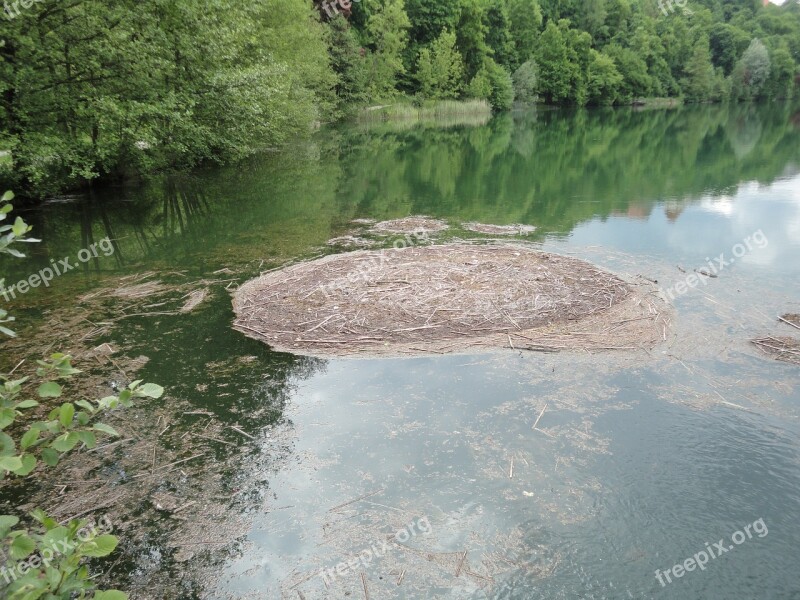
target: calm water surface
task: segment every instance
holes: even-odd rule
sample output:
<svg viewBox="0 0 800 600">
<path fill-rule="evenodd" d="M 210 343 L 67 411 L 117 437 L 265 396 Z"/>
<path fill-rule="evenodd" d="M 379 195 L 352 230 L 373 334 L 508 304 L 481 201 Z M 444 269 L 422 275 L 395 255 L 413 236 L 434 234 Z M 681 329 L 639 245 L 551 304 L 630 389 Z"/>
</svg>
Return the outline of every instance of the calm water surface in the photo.
<svg viewBox="0 0 800 600">
<path fill-rule="evenodd" d="M 235 551 L 217 553 L 219 580 L 204 597 L 362 598 L 365 580 L 372 598 L 674 598 L 679 599 L 800 598 L 800 368 L 766 359 L 747 340 L 759 335 L 800 334 L 775 320 L 780 313 L 800 313 L 800 129 L 797 108 L 777 106 L 644 111 L 532 112 L 447 127 L 345 126 L 320 132 L 313 142 L 286 153 L 260 157 L 236 168 L 217 169 L 51 203 L 28 216 L 42 242 L 28 263 L 9 265 L 14 280 L 107 235 L 117 240 L 117 253 L 57 282 L 47 293 L 31 292 L 15 308 L 21 321 L 33 323 L 53 299 L 91 289 L 111 274 L 179 270 L 201 278 L 228 267 L 242 280 L 287 261 L 330 251 L 325 242 L 350 230 L 353 218 L 386 219 L 422 213 L 448 220 L 455 229 L 444 238 L 463 237 L 459 222 L 526 223 L 539 228 L 527 241 L 545 249 L 584 258 L 617 272 L 648 277 L 670 291 L 695 269 L 722 255 L 729 264 L 713 279 L 674 297 L 674 329 L 655 351 L 610 354 L 497 352 L 492 354 L 381 360 L 318 360 L 279 354 L 231 330 L 230 297 L 221 289 L 195 314 L 138 320 L 123 331 L 130 352 L 151 357 L 142 375 L 230 423 L 252 413 L 253 455 L 234 475 L 237 488 L 255 492 L 231 498 L 230 514 L 245 515 L 248 533 L 235 541 Z M 703 550 L 761 519 L 766 528 L 722 555 L 662 587 L 655 576 Z M 208 365 L 244 356 L 256 358 L 236 374 L 236 394 L 220 393 L 225 386 Z M 325 578 L 314 574 L 360 555 L 366 559 Z M 148 574 L 137 569 L 125 576 L 131 586 L 145 586 Z M 181 574 L 184 566 L 165 561 L 158 568 Z"/>
</svg>

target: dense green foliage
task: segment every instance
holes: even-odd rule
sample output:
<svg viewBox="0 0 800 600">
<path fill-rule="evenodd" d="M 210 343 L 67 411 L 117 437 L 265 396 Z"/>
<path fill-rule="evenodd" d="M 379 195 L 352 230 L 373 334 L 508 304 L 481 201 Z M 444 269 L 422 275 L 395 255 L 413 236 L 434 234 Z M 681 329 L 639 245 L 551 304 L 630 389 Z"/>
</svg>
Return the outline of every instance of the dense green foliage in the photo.
<svg viewBox="0 0 800 600">
<path fill-rule="evenodd" d="M 631 102 L 640 97 L 684 97 L 687 101 L 760 100 L 791 97 L 795 92 L 800 60 L 800 5 L 797 0 L 765 6 L 758 0 L 690 0 L 685 4 L 671 0 L 499 0 L 315 0 L 235 1 L 161 0 L 86 0 L 11 8 L 2 21 L 0 63 L 0 176 L 34 194 L 50 194 L 97 179 L 194 165 L 202 161 L 236 159 L 312 131 L 315 125 L 353 112 L 366 103 L 390 103 L 403 93 L 424 100 L 484 98 L 500 111 L 512 105 L 516 84 L 517 101 L 604 105 Z"/>
</svg>

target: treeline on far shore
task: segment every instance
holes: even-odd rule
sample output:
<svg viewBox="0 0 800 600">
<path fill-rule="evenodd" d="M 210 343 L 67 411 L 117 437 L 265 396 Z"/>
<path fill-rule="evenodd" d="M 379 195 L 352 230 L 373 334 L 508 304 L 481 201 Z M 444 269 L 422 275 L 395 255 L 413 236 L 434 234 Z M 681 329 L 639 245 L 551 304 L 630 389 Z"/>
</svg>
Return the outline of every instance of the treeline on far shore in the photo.
<svg viewBox="0 0 800 600">
<path fill-rule="evenodd" d="M 7 3 L 0 27 L 0 186 L 38 197 L 57 194 L 92 182 L 189 167 L 208 161 L 228 162 L 293 141 L 324 123 L 347 118 L 369 107 L 391 106 L 380 118 L 508 110 L 515 102 L 581 105 L 632 104 L 643 98 L 665 98 L 688 102 L 766 101 L 793 97 L 797 90 L 800 59 L 800 3 L 790 0 L 779 6 L 756 0 L 319 0 L 235 0 L 143 0 L 136 2 L 85 0 L 81 2 Z"/>
</svg>

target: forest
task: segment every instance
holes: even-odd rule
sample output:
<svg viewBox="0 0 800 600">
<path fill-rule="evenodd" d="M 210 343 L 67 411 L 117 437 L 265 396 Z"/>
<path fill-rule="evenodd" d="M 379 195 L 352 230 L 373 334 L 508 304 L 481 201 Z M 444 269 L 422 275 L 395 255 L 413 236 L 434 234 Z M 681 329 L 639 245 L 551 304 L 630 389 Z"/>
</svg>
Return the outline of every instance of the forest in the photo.
<svg viewBox="0 0 800 600">
<path fill-rule="evenodd" d="M 800 60 L 800 3 L 788 0 L 781 6 L 748 0 L 323 0 L 313 4 L 306 0 L 203 0 L 71 0 L 35 2 L 6 2 L 0 30 L 0 189 L 16 189 L 30 197 L 44 197 L 79 188 L 97 180 L 113 180 L 172 169 L 186 169 L 208 161 L 232 162 L 258 152 L 279 147 L 326 124 L 352 116 L 365 107 L 407 102 L 414 104 L 475 99 L 487 101 L 496 112 L 510 109 L 514 104 L 593 105 L 627 105 L 655 98 L 676 98 L 686 102 L 761 101 L 790 98 L 796 93 Z"/>
</svg>

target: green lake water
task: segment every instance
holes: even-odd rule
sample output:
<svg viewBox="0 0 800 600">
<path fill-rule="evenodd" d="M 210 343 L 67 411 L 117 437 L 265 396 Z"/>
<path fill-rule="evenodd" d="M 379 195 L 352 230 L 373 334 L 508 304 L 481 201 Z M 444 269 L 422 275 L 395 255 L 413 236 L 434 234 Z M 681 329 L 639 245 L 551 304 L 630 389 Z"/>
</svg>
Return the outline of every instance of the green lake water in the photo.
<svg viewBox="0 0 800 600">
<path fill-rule="evenodd" d="M 800 437 L 800 367 L 769 359 L 748 342 L 757 335 L 800 335 L 776 316 L 800 311 L 800 107 L 773 105 L 651 110 L 535 111 L 498 116 L 485 123 L 350 125 L 326 129 L 286 152 L 264 154 L 236 167 L 218 168 L 51 201 L 25 216 L 43 242 L 32 247 L 29 260 L 3 264 L 10 284 L 109 235 L 116 243 L 114 255 L 96 259 L 11 304 L 22 329 L 33 327 L 57 303 L 64 304 L 122 274 L 180 271 L 185 278 L 232 279 L 239 283 L 286 262 L 335 251 L 325 242 L 354 230 L 353 219 L 381 220 L 423 214 L 444 219 L 453 227 L 441 240 L 467 237 L 459 223 L 528 224 L 538 229 L 523 240 L 545 250 L 582 258 L 615 272 L 650 278 L 668 293 L 690 273 L 722 255 L 727 264 L 716 277 L 673 297 L 673 327 L 664 343 L 650 352 L 494 353 L 397 359 L 322 360 L 277 353 L 231 329 L 233 314 L 226 284 L 211 285 L 211 297 L 193 313 L 129 319 L 105 340 L 150 359 L 139 375 L 168 389 L 162 405 L 177 397 L 227 423 L 237 423 L 254 438 L 229 476 L 228 516 L 243 526 L 235 538 L 225 539 L 225 523 L 206 532 L 213 545 L 181 564 L 157 540 L 116 569 L 121 582 L 142 593 L 157 578 L 169 598 L 363 598 L 365 582 L 372 598 L 672 598 L 677 599 L 800 598 Z M 654 572 L 670 570 L 720 540 L 732 549 L 662 586 Z M 196 560 L 211 560 L 215 576 L 202 587 L 185 575 Z M 733 545 L 732 535 L 762 518 L 768 532 Z M 361 555 L 366 559 L 325 578 L 314 574 Z M 233 372 L 218 368 L 246 358 Z"/>
</svg>

